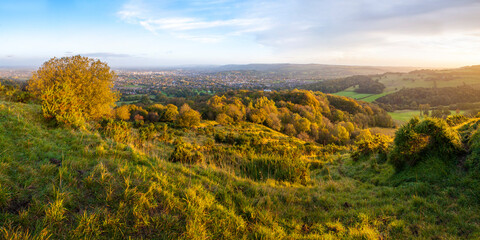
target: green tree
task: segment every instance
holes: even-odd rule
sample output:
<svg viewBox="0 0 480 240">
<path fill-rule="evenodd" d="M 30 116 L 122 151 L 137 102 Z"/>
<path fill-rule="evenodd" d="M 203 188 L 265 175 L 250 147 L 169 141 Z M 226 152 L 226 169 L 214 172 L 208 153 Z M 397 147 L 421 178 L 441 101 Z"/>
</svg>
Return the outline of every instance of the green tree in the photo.
<svg viewBox="0 0 480 240">
<path fill-rule="evenodd" d="M 43 64 L 38 70 L 34 72 L 28 86 L 28 90 L 35 96 L 41 100 L 43 113 L 46 118 L 52 118 L 67 124 L 78 125 L 85 120 L 96 119 L 100 118 L 111 113 L 111 109 L 118 98 L 118 94 L 112 90 L 113 82 L 116 77 L 115 73 L 109 68 L 107 64 L 100 61 L 80 56 L 72 56 L 74 57 L 53 58 Z"/>
</svg>

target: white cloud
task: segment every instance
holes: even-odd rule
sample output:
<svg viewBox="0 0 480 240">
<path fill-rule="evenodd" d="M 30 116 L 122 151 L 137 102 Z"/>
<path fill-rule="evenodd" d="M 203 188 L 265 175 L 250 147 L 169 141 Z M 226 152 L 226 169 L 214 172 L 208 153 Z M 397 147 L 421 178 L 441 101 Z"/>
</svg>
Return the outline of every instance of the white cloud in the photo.
<svg viewBox="0 0 480 240">
<path fill-rule="evenodd" d="M 234 19 L 224 20 L 208 21 L 204 21 L 200 19 L 192 18 L 161 18 L 159 19 L 151 19 L 139 20 L 140 24 L 149 30 L 154 31 L 161 30 L 180 31 L 184 31 L 206 29 L 218 28 L 222 27 L 237 28 L 245 28 L 248 32 L 257 25 L 263 19 Z"/>
<path fill-rule="evenodd" d="M 118 16 L 123 20 L 129 23 L 137 24 L 150 31 L 156 34 L 160 32 L 165 32 L 170 34 L 175 37 L 188 40 L 208 43 L 221 41 L 229 36 L 236 36 L 261 31 L 268 29 L 269 21 L 265 18 L 242 18 L 234 17 L 223 19 L 210 19 L 199 17 L 183 16 L 180 12 L 180 16 L 166 17 L 162 15 L 172 15 L 161 9 L 156 9 L 156 11 L 149 11 L 144 2 L 136 0 L 125 4 L 121 10 L 117 12 Z M 194 1 L 190 3 L 195 6 L 204 6 L 199 8 L 204 10 L 213 11 L 216 10 L 207 6 L 211 5 L 228 3 L 230 1 L 224 1 L 218 0 L 216 1 Z"/>
</svg>

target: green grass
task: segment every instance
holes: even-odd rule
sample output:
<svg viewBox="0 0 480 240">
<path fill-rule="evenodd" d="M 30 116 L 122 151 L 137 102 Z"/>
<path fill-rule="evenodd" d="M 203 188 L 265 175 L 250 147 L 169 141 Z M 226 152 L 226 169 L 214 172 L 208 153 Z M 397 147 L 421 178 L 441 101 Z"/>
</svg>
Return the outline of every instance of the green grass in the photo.
<svg viewBox="0 0 480 240">
<path fill-rule="evenodd" d="M 389 92 L 384 92 L 380 94 L 375 94 L 362 99 L 360 100 L 368 102 L 372 102 L 379 98 L 387 95 L 394 92 L 391 91 Z"/>
<path fill-rule="evenodd" d="M 418 110 L 400 110 L 393 112 L 389 112 L 389 115 L 395 120 L 401 121 L 402 122 L 406 122 L 412 118 L 415 117 L 420 117 L 420 111 Z"/>
<path fill-rule="evenodd" d="M 354 88 L 352 87 L 343 91 L 335 93 L 332 95 L 343 96 L 355 99 L 356 100 L 361 100 L 367 102 L 372 102 L 379 98 L 389 94 L 393 92 L 386 92 L 379 94 L 370 94 L 358 93 L 354 92 Z"/>
<path fill-rule="evenodd" d="M 0 238 L 9 239 L 215 239 L 466 239 L 480 238 L 480 206 L 470 198 L 471 189 L 461 181 L 461 172 L 443 183 L 432 183 L 404 179 L 412 177 L 396 175 L 390 165 L 366 160 L 355 162 L 346 154 L 307 154 L 311 180 L 305 185 L 288 181 L 278 181 L 273 178 L 244 175 L 225 161 L 244 158 L 253 149 L 260 151 L 271 142 L 280 142 L 279 147 L 306 149 L 308 144 L 258 125 L 248 124 L 215 128 L 216 132 L 249 134 L 262 137 L 262 141 L 249 146 L 236 144 L 214 143 L 224 160 L 224 166 L 206 152 L 211 161 L 194 165 L 166 162 L 174 147 L 170 142 L 152 142 L 141 145 L 116 143 L 101 136 L 95 129 L 77 130 L 53 127 L 42 119 L 39 106 L 14 103 L 0 102 Z M 203 146 L 214 135 L 193 131 L 175 130 L 175 136 Z M 60 167 L 50 162 L 52 158 L 63 161 Z"/>
<path fill-rule="evenodd" d="M 411 118 L 416 117 L 422 118 L 420 115 L 420 111 L 418 110 L 399 110 L 392 112 L 388 112 L 388 113 L 392 118 L 393 119 L 399 121 L 400 123 L 404 123 L 410 120 Z M 460 110 L 459 114 L 463 114 L 467 111 L 461 110 Z M 454 111 L 451 111 L 453 115 L 454 113 L 455 115 Z"/>
</svg>

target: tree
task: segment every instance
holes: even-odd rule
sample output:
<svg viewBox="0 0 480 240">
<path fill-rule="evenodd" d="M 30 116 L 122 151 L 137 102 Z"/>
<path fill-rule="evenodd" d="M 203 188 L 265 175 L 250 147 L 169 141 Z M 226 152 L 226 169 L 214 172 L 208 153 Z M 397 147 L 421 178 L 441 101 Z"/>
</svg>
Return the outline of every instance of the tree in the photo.
<svg viewBox="0 0 480 240">
<path fill-rule="evenodd" d="M 177 118 L 178 114 L 179 114 L 178 109 L 175 105 L 171 104 L 168 104 L 165 108 L 165 109 L 160 119 L 162 121 L 168 122 L 172 122 Z"/>
<path fill-rule="evenodd" d="M 115 110 L 115 117 L 118 119 L 123 120 L 125 121 L 130 119 L 130 109 L 129 105 L 122 105 L 124 106 L 117 107 Z"/>
<path fill-rule="evenodd" d="M 201 118 L 201 117 L 200 113 L 190 108 L 189 104 L 184 104 L 180 109 L 179 114 L 176 120 L 176 122 L 179 126 L 189 128 L 198 126 L 200 122 Z"/>
<path fill-rule="evenodd" d="M 80 56 L 71 56 L 73 57 L 53 58 L 43 64 L 38 70 L 34 72 L 28 86 L 28 90 L 35 96 L 41 100 L 43 113 L 46 118 L 56 119 L 59 122 L 74 125 L 79 125 L 86 120 L 97 119 L 109 114 L 115 102 L 118 98 L 118 94 L 112 90 L 114 80 L 116 76 L 114 72 L 109 68 L 107 64 L 100 61 Z"/>
</svg>

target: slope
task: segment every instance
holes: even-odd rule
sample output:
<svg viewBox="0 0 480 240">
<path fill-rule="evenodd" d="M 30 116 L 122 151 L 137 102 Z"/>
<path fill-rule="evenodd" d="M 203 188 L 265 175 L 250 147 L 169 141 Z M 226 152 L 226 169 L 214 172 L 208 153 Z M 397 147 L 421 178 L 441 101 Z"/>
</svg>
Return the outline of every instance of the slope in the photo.
<svg viewBox="0 0 480 240">
<path fill-rule="evenodd" d="M 128 238 L 171 239 L 371 239 L 385 238 L 398 239 L 421 238 L 475 238 L 480 233 L 478 204 L 471 205 L 461 191 L 420 182 L 412 182 L 394 187 L 387 184 L 394 171 L 386 164 L 371 165 L 367 162 L 354 163 L 347 155 L 319 155 L 309 158 L 310 181 L 305 185 L 270 178 L 258 179 L 240 175 L 228 168 L 209 163 L 190 165 L 165 161 L 174 147 L 170 142 L 158 142 L 145 146 L 120 144 L 104 138 L 94 128 L 82 131 L 53 127 L 42 120 L 39 106 L 5 102 L 0 102 L 0 237 L 7 239 L 118 239 Z M 246 124 L 243 128 L 255 128 L 265 139 L 284 138 L 282 145 L 293 146 L 309 145 L 297 139 L 290 141 L 288 137 L 255 124 Z M 181 130 L 178 137 L 189 137 L 198 142 L 203 138 L 212 139 L 211 135 Z M 213 142 L 220 150 L 239 149 L 236 153 L 241 153 L 242 143 Z M 224 128 L 227 134 L 235 134 L 239 127 Z"/>
</svg>

